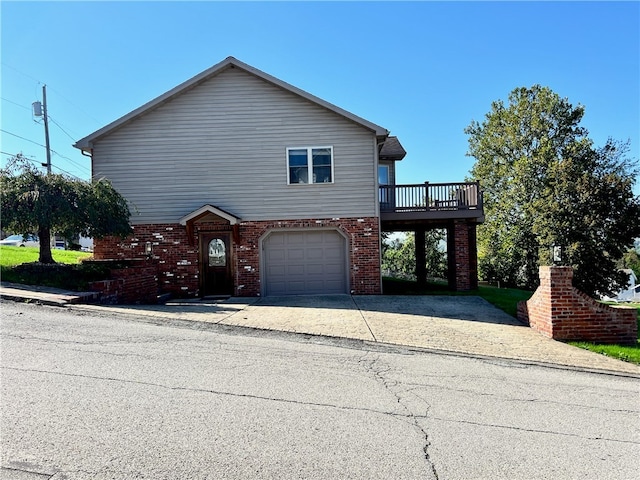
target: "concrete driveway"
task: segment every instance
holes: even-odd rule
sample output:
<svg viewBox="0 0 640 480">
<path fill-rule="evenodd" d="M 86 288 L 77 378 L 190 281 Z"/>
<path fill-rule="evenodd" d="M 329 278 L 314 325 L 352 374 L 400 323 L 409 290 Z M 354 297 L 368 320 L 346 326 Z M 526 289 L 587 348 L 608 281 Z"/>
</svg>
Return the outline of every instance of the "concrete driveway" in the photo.
<svg viewBox="0 0 640 480">
<path fill-rule="evenodd" d="M 299 296 L 256 298 L 236 298 L 215 302 L 195 300 L 170 302 L 165 305 L 145 306 L 73 306 L 77 308 L 134 314 L 167 319 L 183 320 L 321 336 L 345 338 L 369 342 L 376 342 L 458 354 L 501 358 L 594 371 L 606 371 L 640 376 L 640 366 L 613 359 L 546 338 L 490 304 L 480 297 L 440 296 L 366 296 L 329 295 L 325 296 Z"/>
</svg>

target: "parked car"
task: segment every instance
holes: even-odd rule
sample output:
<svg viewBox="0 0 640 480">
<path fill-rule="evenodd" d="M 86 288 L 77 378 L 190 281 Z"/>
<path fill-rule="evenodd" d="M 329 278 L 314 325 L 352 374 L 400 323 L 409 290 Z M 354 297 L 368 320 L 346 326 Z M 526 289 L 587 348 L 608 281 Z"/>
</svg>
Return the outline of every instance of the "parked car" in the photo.
<svg viewBox="0 0 640 480">
<path fill-rule="evenodd" d="M 12 235 L 0 241 L 0 245 L 8 246 L 29 247 L 39 247 L 39 241 L 38 237 L 33 235 L 28 235 L 26 238 L 22 235 Z"/>
</svg>

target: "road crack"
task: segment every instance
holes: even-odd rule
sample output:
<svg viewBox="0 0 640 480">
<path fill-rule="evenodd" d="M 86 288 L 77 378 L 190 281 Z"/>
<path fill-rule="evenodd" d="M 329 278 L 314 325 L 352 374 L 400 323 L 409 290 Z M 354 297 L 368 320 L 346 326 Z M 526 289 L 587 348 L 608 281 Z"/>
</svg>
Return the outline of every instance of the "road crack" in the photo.
<svg viewBox="0 0 640 480">
<path fill-rule="evenodd" d="M 36 369 L 27 369 L 12 367 L 2 366 L 1 369 L 55 375 L 92 380 L 107 381 L 159 388 L 175 391 L 180 391 L 210 394 L 240 398 L 268 401 L 305 406 L 324 408 L 330 408 L 347 411 L 355 411 L 371 413 L 382 415 L 388 415 L 403 419 L 411 419 L 414 415 L 375 409 L 340 405 L 317 402 L 308 402 L 292 399 L 272 397 L 243 393 L 238 393 L 200 388 L 172 386 L 156 383 L 110 377 L 87 375 Z"/>
<path fill-rule="evenodd" d="M 509 425 L 492 424 L 467 420 L 459 420 L 434 417 L 429 417 L 433 420 L 449 423 L 463 424 L 493 428 L 505 429 L 533 433 L 538 433 L 542 434 L 563 436 L 584 439 L 582 440 L 603 441 L 612 442 L 635 445 L 640 445 L 638 441 L 616 439 L 597 436 L 588 436 L 565 432 L 561 432 L 550 430 L 537 429 L 520 427 Z"/>
<path fill-rule="evenodd" d="M 408 390 L 398 388 L 399 385 L 397 381 L 389 379 L 386 374 L 391 371 L 391 367 L 382 363 L 379 355 L 373 355 L 368 352 L 360 358 L 359 362 L 385 389 L 388 392 L 395 397 L 398 404 L 406 413 L 400 415 L 409 420 L 411 424 L 425 440 L 422 449 L 425 461 L 434 478 L 438 480 L 438 473 L 434 462 L 430 454 L 431 441 L 426 428 L 422 426 L 420 420 L 427 420 L 431 406 L 425 399 Z M 410 393 L 424 405 L 425 409 L 424 414 L 415 413 L 408 405 L 405 393 Z"/>
</svg>

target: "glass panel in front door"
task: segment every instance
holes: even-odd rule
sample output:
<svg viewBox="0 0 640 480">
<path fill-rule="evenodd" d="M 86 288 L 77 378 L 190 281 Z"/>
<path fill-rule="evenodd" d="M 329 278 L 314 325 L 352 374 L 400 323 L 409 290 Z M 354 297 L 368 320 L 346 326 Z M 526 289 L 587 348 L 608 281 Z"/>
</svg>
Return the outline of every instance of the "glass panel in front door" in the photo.
<svg viewBox="0 0 640 480">
<path fill-rule="evenodd" d="M 214 267 L 222 267 L 226 266 L 226 248 L 225 244 L 223 240 L 218 238 L 214 238 L 209 242 L 208 249 L 208 262 L 209 266 Z"/>
</svg>

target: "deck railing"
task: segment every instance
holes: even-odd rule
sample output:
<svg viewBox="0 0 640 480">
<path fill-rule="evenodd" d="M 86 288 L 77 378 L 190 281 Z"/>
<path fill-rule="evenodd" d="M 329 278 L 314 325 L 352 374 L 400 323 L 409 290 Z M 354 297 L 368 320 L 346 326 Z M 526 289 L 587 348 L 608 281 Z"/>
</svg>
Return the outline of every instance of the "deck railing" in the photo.
<svg viewBox="0 0 640 480">
<path fill-rule="evenodd" d="M 427 182 L 423 184 L 407 185 L 381 185 L 379 195 L 381 212 L 415 212 L 483 209 L 482 194 L 478 182 L 462 183 L 431 183 Z"/>
</svg>

